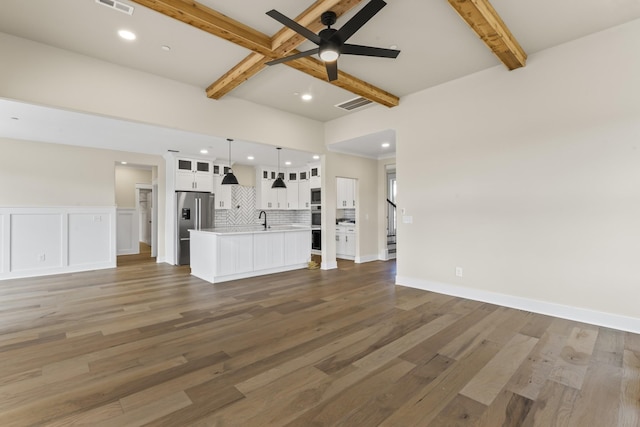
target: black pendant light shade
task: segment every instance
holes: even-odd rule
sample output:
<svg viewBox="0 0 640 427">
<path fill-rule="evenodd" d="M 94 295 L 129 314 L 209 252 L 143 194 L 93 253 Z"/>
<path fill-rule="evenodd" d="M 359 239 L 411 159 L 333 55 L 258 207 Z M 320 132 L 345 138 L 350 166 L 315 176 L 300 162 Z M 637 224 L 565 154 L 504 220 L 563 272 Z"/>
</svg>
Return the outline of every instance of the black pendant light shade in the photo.
<svg viewBox="0 0 640 427">
<path fill-rule="evenodd" d="M 287 188 L 285 183 L 281 177 L 280 176 L 280 169 L 279 171 L 280 163 L 280 153 L 281 147 L 277 147 L 278 153 L 278 172 L 276 180 L 273 182 L 272 187 L 276 189 L 281 188 Z"/>
<path fill-rule="evenodd" d="M 273 182 L 272 187 L 273 188 L 286 188 L 286 184 L 285 183 L 281 177 L 279 177 Z"/>
<path fill-rule="evenodd" d="M 223 185 L 231 185 L 238 184 L 238 180 L 237 179 L 233 173 L 231 167 L 231 141 L 233 141 L 234 140 L 230 138 L 226 138 L 229 144 L 229 167 L 228 172 L 224 177 L 221 183 Z"/>
</svg>

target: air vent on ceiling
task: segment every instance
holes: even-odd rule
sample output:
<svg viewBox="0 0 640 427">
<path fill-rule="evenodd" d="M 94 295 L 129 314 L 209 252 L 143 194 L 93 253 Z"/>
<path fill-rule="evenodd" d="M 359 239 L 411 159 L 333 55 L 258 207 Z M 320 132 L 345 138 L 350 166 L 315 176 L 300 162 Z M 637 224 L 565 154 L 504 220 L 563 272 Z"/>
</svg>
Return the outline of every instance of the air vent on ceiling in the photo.
<svg viewBox="0 0 640 427">
<path fill-rule="evenodd" d="M 95 0 L 97 3 L 111 8 L 127 14 L 132 15 L 135 8 L 119 1 L 115 0 Z"/>
<path fill-rule="evenodd" d="M 352 99 L 342 103 L 335 105 L 337 107 L 345 110 L 350 111 L 360 108 L 372 103 L 372 101 L 362 97 L 358 97 L 353 99 Z"/>
</svg>

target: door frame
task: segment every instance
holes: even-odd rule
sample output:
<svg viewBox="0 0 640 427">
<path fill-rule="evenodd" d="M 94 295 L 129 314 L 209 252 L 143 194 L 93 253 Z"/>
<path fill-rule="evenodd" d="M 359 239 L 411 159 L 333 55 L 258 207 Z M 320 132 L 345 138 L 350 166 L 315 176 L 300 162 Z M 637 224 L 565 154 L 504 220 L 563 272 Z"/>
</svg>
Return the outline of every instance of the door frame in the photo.
<svg viewBox="0 0 640 427">
<path fill-rule="evenodd" d="M 151 190 L 151 198 L 152 202 L 151 219 L 152 223 L 151 228 L 151 257 L 157 257 L 157 220 L 158 216 L 157 183 L 154 179 L 154 184 L 135 184 L 135 207 L 138 221 L 140 217 L 139 207 L 140 199 L 140 190 Z"/>
</svg>

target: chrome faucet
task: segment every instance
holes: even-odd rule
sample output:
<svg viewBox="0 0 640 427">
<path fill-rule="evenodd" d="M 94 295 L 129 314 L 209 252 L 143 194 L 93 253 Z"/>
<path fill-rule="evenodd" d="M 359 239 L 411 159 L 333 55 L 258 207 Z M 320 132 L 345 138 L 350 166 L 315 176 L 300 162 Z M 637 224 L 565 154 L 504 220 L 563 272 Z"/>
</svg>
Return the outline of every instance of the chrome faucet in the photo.
<svg viewBox="0 0 640 427">
<path fill-rule="evenodd" d="M 261 218 L 264 213 L 264 221 L 263 225 L 265 230 L 267 229 L 267 214 L 263 209 L 259 214 L 259 219 Z"/>
</svg>

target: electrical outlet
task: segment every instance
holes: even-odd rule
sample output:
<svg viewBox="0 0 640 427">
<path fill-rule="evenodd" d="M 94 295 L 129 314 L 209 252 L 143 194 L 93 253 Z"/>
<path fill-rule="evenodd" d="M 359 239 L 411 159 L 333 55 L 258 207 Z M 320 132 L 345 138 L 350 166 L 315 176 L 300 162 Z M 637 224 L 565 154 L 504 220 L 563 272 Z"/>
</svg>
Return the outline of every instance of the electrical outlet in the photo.
<svg viewBox="0 0 640 427">
<path fill-rule="evenodd" d="M 455 270 L 455 275 L 458 277 L 463 277 L 463 268 L 461 267 L 456 267 Z"/>
<path fill-rule="evenodd" d="M 45 254 L 43 253 L 38 255 L 38 261 L 40 262 L 44 262 L 46 258 Z"/>
</svg>

